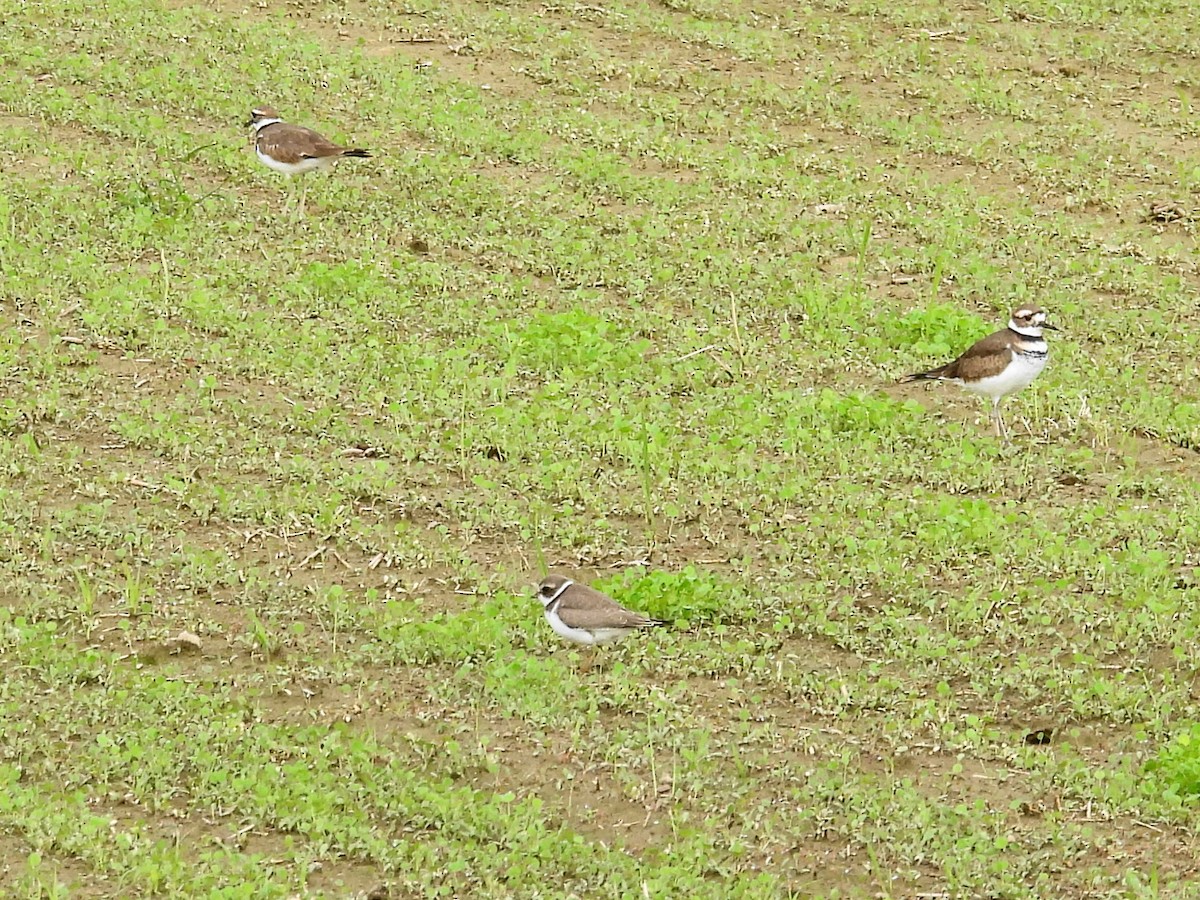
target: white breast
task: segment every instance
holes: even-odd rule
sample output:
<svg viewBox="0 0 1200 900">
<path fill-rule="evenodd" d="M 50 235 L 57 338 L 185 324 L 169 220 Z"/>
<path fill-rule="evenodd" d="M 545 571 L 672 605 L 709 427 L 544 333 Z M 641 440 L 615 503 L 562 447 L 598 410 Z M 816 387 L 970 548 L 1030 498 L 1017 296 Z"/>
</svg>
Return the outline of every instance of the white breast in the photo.
<svg viewBox="0 0 1200 900">
<path fill-rule="evenodd" d="M 573 642 L 586 645 L 594 645 L 598 641 L 589 631 L 568 627 L 556 613 L 546 610 L 545 615 L 547 620 L 554 631 L 562 637 Z"/>
<path fill-rule="evenodd" d="M 987 377 L 973 383 L 962 382 L 964 389 L 996 399 L 1004 397 L 1028 387 L 1045 368 L 1047 361 L 1047 354 L 1036 355 L 1014 352 L 1012 360 L 1006 369 L 997 375 Z"/>
<path fill-rule="evenodd" d="M 266 155 L 256 147 L 256 154 L 259 160 L 271 169 L 290 175 L 295 175 L 317 169 L 333 161 L 332 157 L 323 159 L 317 158 L 307 158 L 298 163 L 294 164 L 280 162 Z"/>
</svg>

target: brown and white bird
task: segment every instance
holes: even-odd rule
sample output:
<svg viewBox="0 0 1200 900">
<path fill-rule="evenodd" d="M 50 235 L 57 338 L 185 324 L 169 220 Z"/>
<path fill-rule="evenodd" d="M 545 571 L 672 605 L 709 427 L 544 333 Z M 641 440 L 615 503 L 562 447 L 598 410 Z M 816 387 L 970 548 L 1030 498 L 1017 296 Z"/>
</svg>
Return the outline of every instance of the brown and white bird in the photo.
<svg viewBox="0 0 1200 900">
<path fill-rule="evenodd" d="M 285 123 L 273 108 L 264 106 L 252 109 L 250 119 L 245 125 L 254 129 L 255 151 L 258 159 L 271 169 L 289 175 L 296 175 L 327 167 L 343 157 L 369 158 L 371 154 L 366 150 L 339 146 L 315 131 L 306 127 Z M 300 211 L 303 216 L 304 202 L 304 190 L 302 191 Z"/>
<path fill-rule="evenodd" d="M 563 638 L 579 644 L 591 646 L 619 639 L 635 631 L 660 626 L 666 623 L 627 609 L 605 594 L 561 575 L 551 574 L 539 586 L 538 595 L 544 606 L 545 617 L 554 631 Z"/>
<path fill-rule="evenodd" d="M 993 422 L 998 436 L 1007 441 L 1007 433 L 1000 412 L 1000 400 L 1029 386 L 1046 366 L 1048 355 L 1047 343 L 1042 335 L 1044 329 L 1057 330 L 1047 319 L 1046 310 L 1036 306 L 1020 306 L 1012 312 L 1008 326 L 978 341 L 953 362 L 931 370 L 906 376 L 903 382 L 925 379 L 950 381 L 971 392 L 991 398 Z"/>
</svg>

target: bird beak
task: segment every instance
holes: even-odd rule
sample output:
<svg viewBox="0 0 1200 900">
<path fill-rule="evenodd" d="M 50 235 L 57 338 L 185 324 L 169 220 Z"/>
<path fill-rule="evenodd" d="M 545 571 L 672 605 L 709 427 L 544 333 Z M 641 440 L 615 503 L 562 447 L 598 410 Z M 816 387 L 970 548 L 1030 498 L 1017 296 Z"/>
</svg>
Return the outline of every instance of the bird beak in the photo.
<svg viewBox="0 0 1200 900">
<path fill-rule="evenodd" d="M 1049 323 L 1044 323 L 1041 327 L 1045 329 L 1052 330 L 1061 330 L 1056 326 Z"/>
</svg>

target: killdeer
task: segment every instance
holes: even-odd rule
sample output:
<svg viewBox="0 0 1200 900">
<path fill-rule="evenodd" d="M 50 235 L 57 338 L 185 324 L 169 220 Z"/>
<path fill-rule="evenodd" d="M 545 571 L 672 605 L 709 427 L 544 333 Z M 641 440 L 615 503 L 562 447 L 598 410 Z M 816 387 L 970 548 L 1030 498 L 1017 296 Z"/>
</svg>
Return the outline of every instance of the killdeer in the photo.
<svg viewBox="0 0 1200 900">
<path fill-rule="evenodd" d="M 538 595 L 545 608 L 545 617 L 554 631 L 563 638 L 579 644 L 591 646 L 616 640 L 638 630 L 661 626 L 663 622 L 626 609 L 607 595 L 556 573 L 547 577 L 540 585 Z"/>
<path fill-rule="evenodd" d="M 1036 306 L 1023 306 L 1013 310 L 1008 326 L 978 341 L 953 362 L 931 370 L 906 376 L 903 382 L 925 379 L 950 381 L 971 392 L 992 398 L 992 415 L 997 435 L 1007 442 L 1007 433 L 1000 412 L 1000 403 L 1003 398 L 1030 385 L 1046 366 L 1048 355 L 1047 343 L 1042 336 L 1043 329 L 1057 330 L 1055 326 L 1048 323 L 1046 310 Z"/>
<path fill-rule="evenodd" d="M 246 125 L 254 129 L 255 151 L 259 160 L 271 169 L 292 176 L 327 167 L 343 157 L 369 158 L 371 153 L 362 149 L 341 147 L 310 128 L 284 123 L 272 107 L 257 107 L 251 110 L 251 116 Z M 303 216 L 305 183 L 302 190 L 300 211 Z"/>
</svg>

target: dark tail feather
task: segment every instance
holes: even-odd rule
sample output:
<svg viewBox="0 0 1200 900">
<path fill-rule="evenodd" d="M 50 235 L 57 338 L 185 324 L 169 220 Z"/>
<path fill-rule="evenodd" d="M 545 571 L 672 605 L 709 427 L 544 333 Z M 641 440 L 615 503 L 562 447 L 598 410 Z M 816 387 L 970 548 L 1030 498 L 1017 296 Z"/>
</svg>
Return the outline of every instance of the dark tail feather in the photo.
<svg viewBox="0 0 1200 900">
<path fill-rule="evenodd" d="M 368 150 L 354 148 L 356 149 L 346 149 L 341 155 L 345 157 L 364 158 L 370 158 L 371 154 Z"/>
<path fill-rule="evenodd" d="M 919 380 L 936 380 L 942 378 L 946 367 L 940 367 L 936 369 L 907 375 L 900 379 L 900 383 L 908 383 Z"/>
</svg>

